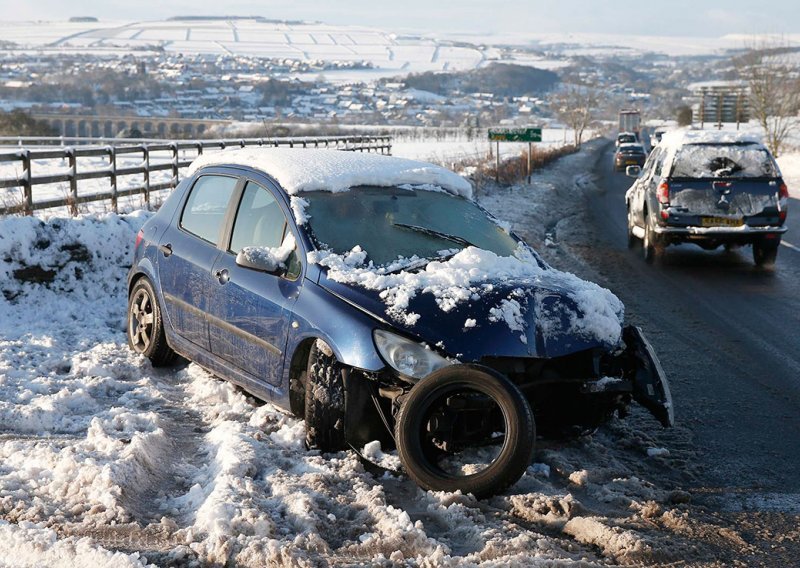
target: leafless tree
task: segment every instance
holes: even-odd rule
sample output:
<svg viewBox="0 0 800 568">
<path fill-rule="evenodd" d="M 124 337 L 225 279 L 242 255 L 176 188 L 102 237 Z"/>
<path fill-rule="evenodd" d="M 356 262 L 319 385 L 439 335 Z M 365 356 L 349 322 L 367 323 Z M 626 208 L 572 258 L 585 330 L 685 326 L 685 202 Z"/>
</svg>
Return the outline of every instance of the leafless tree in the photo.
<svg viewBox="0 0 800 568">
<path fill-rule="evenodd" d="M 800 111 L 800 73 L 797 61 L 798 53 L 783 42 L 779 41 L 761 41 L 749 45 L 747 51 L 735 60 L 736 68 L 741 79 L 746 82 L 751 115 L 759 124 L 764 131 L 766 144 L 776 157 L 780 154 L 792 130 L 798 127 L 798 111 Z"/>
<path fill-rule="evenodd" d="M 555 115 L 574 132 L 574 143 L 576 147 L 580 147 L 582 142 L 584 133 L 593 121 L 598 104 L 598 97 L 593 89 L 579 84 L 566 84 L 551 97 L 551 108 Z"/>
</svg>

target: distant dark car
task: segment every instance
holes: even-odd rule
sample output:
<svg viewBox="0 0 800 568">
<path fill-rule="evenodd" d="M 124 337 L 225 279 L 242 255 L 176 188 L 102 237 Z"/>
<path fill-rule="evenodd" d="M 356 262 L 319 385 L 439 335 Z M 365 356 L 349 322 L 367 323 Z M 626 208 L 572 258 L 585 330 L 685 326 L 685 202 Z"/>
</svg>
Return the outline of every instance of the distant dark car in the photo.
<svg viewBox="0 0 800 568">
<path fill-rule="evenodd" d="M 130 347 L 157 365 L 167 365 L 178 354 L 306 419 L 308 447 L 333 452 L 377 439 L 387 446 L 397 445 L 406 472 L 424 488 L 488 495 L 512 485 L 531 463 L 535 439 L 534 412 L 540 430 L 593 429 L 617 412 L 623 415 L 632 398 L 644 405 L 667 427 L 674 421 L 668 384 L 652 348 L 637 327 L 622 327 L 622 305 L 609 291 L 551 268 L 468 197 L 471 188 L 464 179 L 437 166 L 385 156 L 326 150 L 259 149 L 226 151 L 204 157 L 138 234 L 129 280 L 128 337 Z"/>
<path fill-rule="evenodd" d="M 647 159 L 647 154 L 643 146 L 637 143 L 626 143 L 619 146 L 614 156 L 614 167 L 615 171 L 625 171 L 627 167 L 632 165 L 642 167 Z"/>
<path fill-rule="evenodd" d="M 626 194 L 629 245 L 633 246 L 638 239 L 642 239 L 645 259 L 649 262 L 671 244 L 692 242 L 708 250 L 723 246 L 752 245 L 755 265 L 774 264 L 785 225 L 789 194 L 778 167 L 768 149 L 757 140 L 744 136 L 721 132 L 691 131 L 666 132 L 649 157 L 642 171 L 630 167 L 627 174 L 637 178 Z"/>
</svg>

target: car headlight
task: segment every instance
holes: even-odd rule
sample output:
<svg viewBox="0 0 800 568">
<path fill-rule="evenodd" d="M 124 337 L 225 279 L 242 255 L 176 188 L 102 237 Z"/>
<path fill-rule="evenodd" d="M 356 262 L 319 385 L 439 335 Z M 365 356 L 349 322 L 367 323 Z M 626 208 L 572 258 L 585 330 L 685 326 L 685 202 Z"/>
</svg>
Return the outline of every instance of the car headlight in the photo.
<svg viewBox="0 0 800 568">
<path fill-rule="evenodd" d="M 436 370 L 451 364 L 451 362 L 434 351 L 418 343 L 381 329 L 376 329 L 373 333 L 375 344 L 382 358 L 394 369 L 406 378 L 421 379 Z"/>
</svg>

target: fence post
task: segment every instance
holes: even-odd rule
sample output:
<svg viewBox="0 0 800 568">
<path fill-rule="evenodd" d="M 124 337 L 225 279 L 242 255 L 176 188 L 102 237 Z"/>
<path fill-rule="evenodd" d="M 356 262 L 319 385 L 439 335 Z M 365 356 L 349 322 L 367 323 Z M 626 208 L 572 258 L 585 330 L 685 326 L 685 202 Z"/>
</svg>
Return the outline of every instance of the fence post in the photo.
<svg viewBox="0 0 800 568">
<path fill-rule="evenodd" d="M 23 168 L 23 176 L 21 181 L 23 188 L 23 213 L 26 215 L 33 215 L 32 178 L 31 165 L 30 150 L 26 149 L 21 151 L 21 157 Z"/>
<path fill-rule="evenodd" d="M 111 188 L 111 200 L 112 210 L 114 213 L 118 213 L 118 192 L 116 160 L 116 148 L 113 146 L 108 146 L 107 150 L 109 154 L 110 168 L 110 172 L 109 176 Z"/>
<path fill-rule="evenodd" d="M 178 167 L 179 160 L 178 151 L 178 147 L 176 142 L 170 142 L 170 148 L 172 152 L 172 177 L 171 184 L 173 188 L 177 187 L 179 178 L 179 165 Z"/>
<path fill-rule="evenodd" d="M 71 216 L 77 216 L 78 212 L 77 203 L 77 181 L 76 177 L 77 171 L 77 160 L 74 148 L 66 148 L 65 153 L 68 159 L 70 192 L 67 202 L 68 208 Z"/>
<path fill-rule="evenodd" d="M 147 144 L 143 144 L 142 148 L 143 152 L 144 162 L 144 200 L 146 209 L 150 210 L 150 153 L 149 148 Z"/>
</svg>

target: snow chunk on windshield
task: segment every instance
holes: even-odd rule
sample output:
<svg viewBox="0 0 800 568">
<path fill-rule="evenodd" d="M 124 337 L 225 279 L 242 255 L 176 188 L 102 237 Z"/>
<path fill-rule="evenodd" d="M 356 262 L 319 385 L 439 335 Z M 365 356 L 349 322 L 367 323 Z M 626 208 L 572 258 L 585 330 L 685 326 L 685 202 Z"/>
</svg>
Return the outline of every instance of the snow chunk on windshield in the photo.
<svg viewBox="0 0 800 568">
<path fill-rule="evenodd" d="M 619 299 L 608 290 L 569 273 L 558 271 L 540 263 L 530 248 L 521 243 L 512 256 L 504 256 L 472 246 L 467 247 L 445 261 L 430 260 L 420 271 L 414 264 L 392 271 L 392 265 L 376 267 L 370 263 L 364 266 L 361 248 L 357 247 L 343 256 L 325 250 L 308 253 L 308 260 L 328 269 L 328 279 L 377 291 L 387 307 L 388 315 L 403 325 L 414 326 L 421 316 L 410 310 L 411 301 L 419 294 L 432 294 L 440 311 L 450 312 L 462 303 L 479 300 L 482 295 L 492 291 L 495 283 L 512 281 L 521 285 L 498 305 L 488 307 L 485 317 L 487 322 L 504 322 L 512 332 L 520 332 L 520 342 L 528 343 L 524 330 L 534 315 L 536 324 L 545 335 L 559 331 L 596 339 L 610 345 L 616 345 L 620 341 L 623 306 Z M 554 291 L 550 297 L 568 297 L 570 303 L 560 302 L 558 311 L 538 309 L 537 299 L 530 297 L 526 290 L 539 287 Z M 474 329 L 479 322 L 467 320 L 463 329 Z"/>
<path fill-rule="evenodd" d="M 452 171 L 429 163 L 377 154 L 318 149 L 260 148 L 246 148 L 200 155 L 190 166 L 189 175 L 206 166 L 232 164 L 247 166 L 260 170 L 275 178 L 288 194 L 293 195 L 303 192 L 319 190 L 334 192 L 345 191 L 352 187 L 367 185 L 385 187 L 408 184 L 422 188 L 433 188 L 472 199 L 472 186 L 467 180 Z"/>
</svg>

